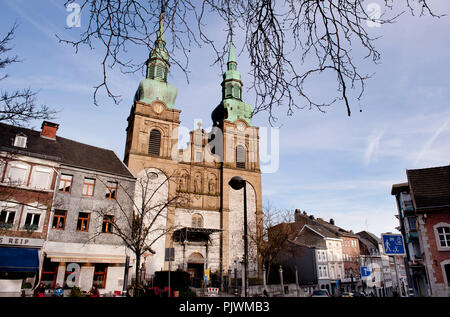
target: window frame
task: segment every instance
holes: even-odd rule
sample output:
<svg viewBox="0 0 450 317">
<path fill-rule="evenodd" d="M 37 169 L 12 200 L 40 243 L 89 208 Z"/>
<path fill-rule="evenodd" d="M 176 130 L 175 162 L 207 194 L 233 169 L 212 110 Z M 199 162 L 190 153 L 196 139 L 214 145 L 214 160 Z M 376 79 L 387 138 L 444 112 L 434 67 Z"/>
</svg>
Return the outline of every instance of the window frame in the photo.
<svg viewBox="0 0 450 317">
<path fill-rule="evenodd" d="M 10 182 L 10 184 L 15 182 L 18 180 L 13 180 L 11 176 L 12 172 L 13 169 L 25 170 L 25 174 L 23 178 L 23 183 L 21 178 L 19 183 L 18 186 L 22 186 L 27 187 L 29 183 L 29 178 L 31 166 L 28 164 L 21 162 L 17 161 L 8 162 L 4 181 Z"/>
<path fill-rule="evenodd" d="M 15 137 L 13 145 L 14 147 L 27 148 L 27 136 L 22 134 L 17 134 Z"/>
<path fill-rule="evenodd" d="M 42 218 L 41 219 L 42 214 L 41 212 L 35 211 L 31 210 L 33 211 L 27 211 L 25 215 L 25 218 L 23 224 L 23 229 L 25 230 L 29 230 L 24 227 L 27 226 L 34 225 L 38 227 L 32 231 L 38 231 L 40 227 L 40 225 Z M 38 216 L 37 225 L 35 222 L 35 217 Z M 32 220 L 29 222 L 31 223 L 27 223 L 28 219 Z M 28 217 L 31 216 L 30 218 Z"/>
<path fill-rule="evenodd" d="M 67 217 L 67 211 L 65 210 L 55 210 L 54 213 L 52 221 L 52 227 L 51 225 L 52 230 L 65 230 L 65 226 Z M 63 223 L 62 227 L 59 227 L 59 225 L 62 217 L 63 221 Z M 57 224 L 55 228 L 54 226 L 55 220 L 57 220 Z M 65 214 L 63 215 L 57 215 L 57 213 L 61 213 L 61 212 Z"/>
<path fill-rule="evenodd" d="M 6 221 L 2 222 L 0 220 L 0 223 L 10 224 L 13 225 L 15 221 L 16 215 L 17 210 L 13 210 L 5 208 L 2 208 L 0 212 L 0 216 L 1 218 L 1 214 L 5 212 L 6 213 L 5 220 Z M 9 220 L 11 213 L 14 213 L 14 215 L 11 223 Z"/>
<path fill-rule="evenodd" d="M 104 215 L 103 218 L 102 223 L 102 227 L 101 232 L 104 233 L 111 234 L 113 233 L 114 225 L 113 227 L 114 220 L 114 216 L 112 215 Z"/>
<path fill-rule="evenodd" d="M 108 265 L 104 263 L 96 263 L 94 266 L 94 270 L 93 281 L 92 285 L 97 287 L 97 289 L 104 289 L 106 285 L 107 275 L 108 269 Z M 103 279 L 101 285 L 100 287 L 97 283 L 96 285 L 96 276 L 103 276 Z M 103 271 L 97 270 L 98 266 L 104 266 L 104 270 Z"/>
<path fill-rule="evenodd" d="M 106 193 L 105 198 L 108 199 L 115 200 L 117 199 L 118 189 L 118 182 L 116 181 L 108 181 L 106 184 Z M 115 187 L 109 186 L 109 184 L 115 184 Z M 115 190 L 115 191 L 112 190 L 116 189 Z"/>
<path fill-rule="evenodd" d="M 90 223 L 91 213 L 87 212 L 79 212 L 78 216 L 77 221 L 76 231 L 81 232 L 89 232 L 89 227 Z M 80 218 L 81 214 L 87 214 L 87 218 Z M 86 221 L 86 228 L 84 231 L 83 228 L 82 230 L 84 221 Z M 79 226 L 79 222 L 80 220 L 82 221 L 81 224 L 81 226 Z"/>
<path fill-rule="evenodd" d="M 36 189 L 40 189 L 49 190 L 51 186 L 53 175 L 53 171 L 51 168 L 40 166 L 34 166 L 32 169 L 31 173 L 30 184 L 29 186 Z M 42 184 L 37 184 L 37 178 L 36 180 L 37 173 L 46 174 L 47 179 L 46 182 L 45 186 L 39 186 Z"/>
<path fill-rule="evenodd" d="M 87 197 L 93 197 L 95 193 L 96 178 L 85 177 L 83 182 L 82 195 L 82 196 Z M 93 184 L 87 183 L 86 180 L 93 180 Z M 92 187 L 92 194 L 89 194 L 89 188 Z M 85 188 L 87 188 L 87 191 L 85 191 Z M 88 187 L 85 187 L 86 186 Z M 88 193 L 85 193 L 86 192 Z"/>
<path fill-rule="evenodd" d="M 73 175 L 68 174 L 64 174 L 62 173 L 60 177 L 58 189 L 58 192 L 68 193 L 70 194 L 71 192 L 73 180 Z M 62 178 L 66 176 L 70 176 L 70 181 L 67 181 L 69 180 Z M 66 183 L 69 183 L 69 188 L 68 192 L 66 189 L 67 187 Z M 62 188 L 61 186 L 63 182 L 64 184 L 64 186 Z"/>
<path fill-rule="evenodd" d="M 154 128 L 152 129 L 151 129 L 148 135 L 149 135 L 149 140 L 148 145 L 147 154 L 157 156 L 161 156 L 161 148 L 163 135 L 161 131 L 158 129 Z M 158 144 L 153 143 L 158 141 Z M 157 152 L 153 152 L 157 150 L 155 149 L 159 150 Z"/>
<path fill-rule="evenodd" d="M 450 224 L 448 223 L 441 222 L 439 223 L 438 223 L 433 226 L 433 230 L 435 235 L 436 244 L 438 251 L 449 251 L 450 249 L 450 239 L 447 238 L 450 233 L 450 228 Z M 442 234 L 447 245 L 445 246 L 441 246 L 441 238 L 440 240 L 441 235 L 439 231 L 440 228 L 444 228 L 444 233 Z M 445 232 L 445 229 L 449 230 L 449 234 Z"/>
<path fill-rule="evenodd" d="M 238 144 L 236 147 L 235 153 L 236 161 L 236 168 L 242 169 L 246 169 L 247 167 L 247 150 L 245 146 L 241 144 Z M 241 153 L 243 156 L 243 161 L 240 161 L 241 157 L 239 155 L 239 149 L 242 149 L 243 152 Z"/>
</svg>

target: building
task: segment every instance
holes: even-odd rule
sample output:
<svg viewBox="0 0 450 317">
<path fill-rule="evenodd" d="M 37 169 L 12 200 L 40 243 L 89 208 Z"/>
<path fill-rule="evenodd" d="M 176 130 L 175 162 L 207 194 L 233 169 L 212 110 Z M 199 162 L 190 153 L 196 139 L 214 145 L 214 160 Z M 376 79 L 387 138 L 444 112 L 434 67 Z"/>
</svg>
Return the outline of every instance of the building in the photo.
<svg viewBox="0 0 450 317">
<path fill-rule="evenodd" d="M 28 273 L 17 277 L 17 281 L 26 277 L 24 281 L 35 285 L 39 280 L 53 288 L 57 283 L 65 287 L 77 286 L 88 292 L 94 284 L 103 292 L 122 291 L 126 251 L 123 242 L 120 238 L 112 234 L 112 222 L 120 223 L 122 209 L 132 213 L 133 203 L 130 197 L 134 195 L 135 179 L 118 157 L 112 151 L 95 147 L 57 136 L 58 124 L 43 122 L 42 132 L 1 124 L 3 154 L 1 199 L 2 203 L 1 223 L 6 235 L 1 238 L 9 249 L 2 249 L 1 260 L 14 258 L 12 252 L 23 254 L 21 261 L 38 265 L 28 269 L 36 273 L 32 276 Z M 109 217 L 101 217 L 99 212 L 107 210 Z M 25 246 L 32 249 L 24 254 Z M 24 256 L 33 257 L 33 262 Z M 18 270 L 8 266 L 8 270 Z M 17 137 L 25 140 L 18 142 Z M 23 266 L 20 262 L 15 266 Z M 13 244 L 19 244 L 20 249 Z"/>
<path fill-rule="evenodd" d="M 173 202 L 164 209 L 161 219 L 154 225 L 169 233 L 152 244 L 156 253 L 145 263 L 147 275 L 151 275 L 156 271 L 168 269 L 169 264 L 165 255 L 165 249 L 174 249 L 173 267 L 189 271 L 196 281 L 202 280 L 206 269 L 221 277 L 243 260 L 243 208 L 244 204 L 243 190 L 234 190 L 227 184 L 232 177 L 238 175 L 246 180 L 249 234 L 255 234 L 262 223 L 261 173 L 259 163 L 258 128 L 251 124 L 252 106 L 242 101 L 242 85 L 241 76 L 238 70 L 232 41 L 230 42 L 227 69 L 223 76 L 222 89 L 222 102 L 212 111 L 213 127 L 212 133 L 206 133 L 200 126 L 189 134 L 190 141 L 184 151 L 178 143 L 178 131 L 181 111 L 176 106 L 177 88 L 167 82 L 167 75 L 170 67 L 168 54 L 165 47 L 164 22 L 162 17 L 155 45 L 147 61 L 147 71 L 146 78 L 140 81 L 128 119 L 127 135 L 124 161 L 138 181 L 150 172 L 161 176 L 155 184 L 155 200 Z M 254 247 L 250 245 L 250 272 L 258 272 L 257 255 Z M 156 240 L 157 235 L 153 235 L 148 240 Z"/>
<path fill-rule="evenodd" d="M 396 199 L 398 210 L 398 218 L 400 222 L 400 228 L 407 246 L 408 261 L 406 264 L 409 277 L 413 284 L 415 294 L 443 297 L 450 297 L 450 173 L 450 166 L 443 166 L 421 169 L 407 170 L 407 183 L 393 185 L 391 193 Z"/>
<path fill-rule="evenodd" d="M 395 272 L 392 274 L 389 256 L 385 255 L 384 252 L 381 239 L 369 232 L 365 231 L 362 231 L 357 233 L 359 239 L 360 253 L 360 260 L 361 266 L 368 267 L 370 271 L 370 275 L 368 277 L 362 278 L 363 284 L 362 289 L 368 294 L 372 293 L 376 296 L 380 297 L 393 296 L 393 279 L 395 279 Z"/>
<path fill-rule="evenodd" d="M 341 237 L 316 220 L 313 215 L 307 215 L 306 212 L 301 213 L 300 210 L 295 210 L 295 222 L 291 225 L 299 229 L 295 233 L 293 241 L 309 247 L 314 247 L 316 251 L 315 255 L 316 259 L 318 276 L 318 288 L 327 289 L 330 294 L 337 295 L 341 292 L 342 280 L 345 276 L 344 263 L 342 253 L 342 241 Z"/>
<path fill-rule="evenodd" d="M 348 231 L 335 225 L 334 218 L 327 222 L 320 218 L 317 218 L 317 222 L 323 225 L 330 230 L 339 236 L 342 240 L 342 255 L 344 266 L 345 275 L 341 280 L 341 286 L 344 290 L 349 292 L 354 291 L 358 291 L 361 287 L 360 278 L 361 274 L 360 269 L 360 254 L 359 241 L 358 236 L 351 231 Z"/>
<path fill-rule="evenodd" d="M 421 246 L 416 222 L 416 217 L 410 194 L 409 183 L 402 183 L 392 185 L 391 195 L 395 195 L 397 204 L 398 213 L 396 217 L 399 221 L 399 227 L 397 228 L 401 233 L 404 239 L 406 255 L 405 259 L 405 263 L 407 274 L 408 284 L 410 287 L 409 294 L 416 296 L 429 296 L 429 289 L 427 273 L 423 259 Z"/>
<path fill-rule="evenodd" d="M 56 155 L 58 146 L 54 142 L 52 133 L 53 125 L 45 121 L 42 126 L 42 132 L 12 126 L 0 123 L 0 264 L 0 291 L 6 295 L 18 295 L 22 286 L 30 288 L 39 280 L 39 270 L 42 265 L 44 242 L 46 238 L 49 225 L 55 186 L 59 169 L 60 157 Z"/>
</svg>

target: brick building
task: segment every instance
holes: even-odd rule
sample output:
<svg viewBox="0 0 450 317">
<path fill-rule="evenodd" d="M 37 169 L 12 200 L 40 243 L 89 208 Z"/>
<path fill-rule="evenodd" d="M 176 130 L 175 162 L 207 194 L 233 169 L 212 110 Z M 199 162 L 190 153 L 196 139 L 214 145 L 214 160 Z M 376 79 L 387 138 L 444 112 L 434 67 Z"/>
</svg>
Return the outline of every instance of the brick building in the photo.
<svg viewBox="0 0 450 317">
<path fill-rule="evenodd" d="M 450 176 L 450 165 L 430 168 L 409 170 L 406 171 L 408 183 L 394 185 L 391 193 L 396 196 L 399 213 L 400 227 L 407 245 L 409 274 L 414 283 L 414 288 L 416 293 L 433 296 L 446 297 L 450 296 Z M 418 276 L 417 266 L 424 269 L 423 274 Z M 408 206 L 408 197 L 412 206 Z M 411 244 L 412 239 L 417 244 Z"/>
<path fill-rule="evenodd" d="M 100 219 L 95 211 L 104 207 L 111 210 L 111 221 L 118 221 L 116 200 L 125 200 L 122 206 L 131 212 L 133 202 L 127 197 L 132 197 L 134 193 L 135 179 L 118 157 L 112 151 L 95 147 L 57 136 L 58 124 L 43 122 L 41 132 L 0 123 L 0 274 L 0 291 L 12 295 L 17 295 L 23 284 L 30 283 L 32 287 L 40 280 L 52 288 L 57 283 L 66 286 L 67 278 L 73 271 L 68 267 L 80 268 L 74 286 L 80 286 L 82 290 L 88 291 L 95 283 L 102 292 L 123 289 L 118 283 L 123 277 L 126 252 L 121 239 L 112 235 L 110 226 L 105 226 L 105 219 Z"/>
<path fill-rule="evenodd" d="M 21 290 L 22 283 L 34 284 L 39 278 L 39 269 L 42 264 L 43 253 L 42 248 L 47 235 L 56 182 L 60 163 L 60 158 L 54 154 L 57 150 L 52 131 L 57 126 L 44 121 L 42 132 L 0 124 L 0 277 L 0 291 L 9 294 L 14 294 Z"/>
</svg>

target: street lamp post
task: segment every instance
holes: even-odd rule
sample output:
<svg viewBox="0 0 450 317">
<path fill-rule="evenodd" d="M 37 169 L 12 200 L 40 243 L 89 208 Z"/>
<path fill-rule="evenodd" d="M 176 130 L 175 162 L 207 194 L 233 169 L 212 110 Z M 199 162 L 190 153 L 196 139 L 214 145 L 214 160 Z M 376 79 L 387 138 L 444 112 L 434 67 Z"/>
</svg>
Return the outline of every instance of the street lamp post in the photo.
<svg viewBox="0 0 450 317">
<path fill-rule="evenodd" d="M 352 268 L 350 268 L 350 272 L 351 284 L 351 290 L 353 293 L 355 289 L 354 286 L 354 279 L 353 272 Z"/>
<path fill-rule="evenodd" d="M 247 290 L 248 268 L 248 254 L 247 231 L 247 201 L 246 184 L 246 180 L 238 176 L 235 176 L 229 181 L 229 185 L 235 190 L 239 190 L 243 188 L 244 190 L 244 263 L 245 289 L 245 297 L 247 297 Z"/>
</svg>

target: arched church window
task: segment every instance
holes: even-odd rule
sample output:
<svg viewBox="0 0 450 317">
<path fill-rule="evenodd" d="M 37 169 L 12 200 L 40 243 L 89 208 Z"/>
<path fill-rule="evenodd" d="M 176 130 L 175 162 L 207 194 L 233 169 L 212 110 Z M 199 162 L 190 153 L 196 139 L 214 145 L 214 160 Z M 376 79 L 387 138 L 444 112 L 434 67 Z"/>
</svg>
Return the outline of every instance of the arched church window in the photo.
<svg viewBox="0 0 450 317">
<path fill-rule="evenodd" d="M 148 150 L 148 154 L 150 154 L 159 156 L 160 154 L 161 137 L 161 133 L 159 130 L 155 129 L 153 129 L 150 133 L 149 145 Z"/>
<path fill-rule="evenodd" d="M 240 145 L 239 144 L 236 148 L 236 167 L 245 169 L 246 167 L 246 151 L 244 146 Z"/>
<path fill-rule="evenodd" d="M 203 218 L 200 214 L 194 214 L 192 217 L 192 227 L 195 228 L 203 228 L 204 225 Z"/>
</svg>

